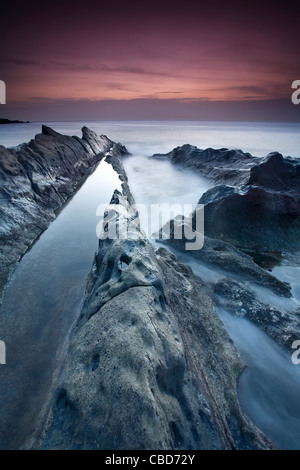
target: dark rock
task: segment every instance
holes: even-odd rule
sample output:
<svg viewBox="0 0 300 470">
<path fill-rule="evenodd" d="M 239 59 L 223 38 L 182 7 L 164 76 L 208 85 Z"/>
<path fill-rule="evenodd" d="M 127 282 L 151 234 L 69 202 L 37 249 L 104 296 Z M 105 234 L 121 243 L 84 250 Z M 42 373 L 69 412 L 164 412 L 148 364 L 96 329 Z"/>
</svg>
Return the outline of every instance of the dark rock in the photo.
<svg viewBox="0 0 300 470">
<path fill-rule="evenodd" d="M 267 155 L 267 157 L 258 165 L 251 167 L 248 185 L 258 186 L 268 190 L 284 192 L 286 194 L 296 195 L 294 196 L 299 203 L 300 191 L 300 161 L 289 158 L 290 157 L 284 158 L 280 153 L 274 152 Z"/>
<path fill-rule="evenodd" d="M 29 121 L 24 122 L 26 121 L 15 120 L 11 120 L 4 118 L 0 118 L 0 125 L 3 124 L 14 124 L 29 123 Z"/>
<path fill-rule="evenodd" d="M 208 236 L 221 239 L 241 248 L 255 250 L 259 253 L 266 251 L 282 251 L 286 249 L 297 251 L 300 247 L 300 163 L 290 158 L 284 158 L 278 153 L 271 153 L 258 165 L 251 168 L 249 179 L 246 185 L 236 188 L 223 185 L 208 190 L 201 198 L 199 202 L 205 205 L 205 230 Z"/>
<path fill-rule="evenodd" d="M 235 185 L 244 183 L 248 180 L 251 167 L 262 161 L 258 157 L 254 157 L 250 154 L 236 149 L 232 150 L 224 148 L 220 149 L 207 148 L 203 150 L 191 145 L 187 144 L 172 150 L 166 154 L 154 154 L 151 158 L 162 159 L 169 159 L 173 164 L 180 165 L 184 167 L 200 173 L 219 184 Z"/>
<path fill-rule="evenodd" d="M 279 280 L 273 275 L 256 264 L 250 256 L 244 253 L 229 243 L 216 239 L 212 239 L 207 236 L 204 237 L 204 244 L 202 248 L 198 250 L 194 250 L 186 251 L 186 242 L 190 241 L 185 238 L 183 232 L 181 239 L 174 239 L 174 224 L 180 227 L 182 224 L 182 217 L 178 215 L 175 219 L 170 221 L 170 231 L 168 223 L 160 230 L 156 237 L 157 241 L 167 245 L 175 249 L 191 256 L 202 263 L 208 264 L 214 268 L 221 269 L 227 275 L 230 273 L 238 275 L 245 280 L 254 282 L 265 287 L 269 288 L 278 295 L 286 297 L 291 297 L 291 288 L 289 284 Z M 165 230 L 170 234 L 170 238 L 165 238 L 164 234 Z"/>
<path fill-rule="evenodd" d="M 237 382 L 244 367 L 213 306 L 210 294 L 201 280 L 194 276 L 190 268 L 180 263 L 174 255 L 162 248 L 155 252 L 136 222 L 128 239 L 101 239 L 87 286 L 86 297 L 65 362 L 63 373 L 52 404 L 47 424 L 39 447 L 43 449 L 118 449 L 261 449 L 272 448 L 272 443 L 241 413 L 236 392 Z M 119 207 L 118 226 L 128 228 L 133 221 L 138 222 L 136 210 L 128 201 L 132 201 L 128 186 L 124 185 L 122 194 L 116 191 L 111 202 Z M 108 209 L 107 213 L 116 211 L 116 207 Z"/>
<path fill-rule="evenodd" d="M 243 282 L 231 279 L 223 279 L 215 284 L 214 291 L 220 304 L 226 310 L 239 317 L 244 317 L 250 320 L 254 323 L 276 341 L 279 345 L 283 346 L 290 352 L 293 341 L 298 340 L 300 336 L 300 309 L 289 311 L 280 310 L 273 305 L 260 302 L 256 297 L 255 291 L 251 289 Z"/>
<path fill-rule="evenodd" d="M 177 216 L 170 224 L 170 232 L 168 223 L 160 230 L 156 240 L 178 251 L 189 255 L 200 262 L 199 268 L 201 269 L 201 263 L 205 267 L 211 267 L 216 273 L 215 280 L 209 281 L 217 298 L 217 302 L 228 311 L 238 316 L 244 316 L 253 322 L 270 336 L 281 346 L 289 350 L 293 341 L 298 339 L 300 334 L 300 311 L 292 299 L 286 303 L 286 307 L 278 309 L 275 305 L 264 303 L 257 299 L 255 291 L 255 284 L 271 290 L 275 296 L 292 298 L 291 287 L 288 283 L 279 280 L 269 272 L 257 265 L 250 256 L 226 242 L 216 239 L 204 238 L 204 246 L 198 250 L 186 251 L 185 246 L 187 241 L 184 236 L 180 239 L 174 239 L 174 233 L 177 229 L 173 225 L 182 226 L 182 216 Z M 165 231 L 171 235 L 169 239 L 164 236 Z M 248 286 L 249 280 L 253 285 L 253 289 Z"/>
<path fill-rule="evenodd" d="M 219 185 L 207 191 L 198 202 L 205 205 L 205 232 L 209 237 L 223 240 L 245 250 L 253 250 L 259 253 L 267 251 L 299 250 L 300 246 L 300 165 L 299 161 L 275 152 L 269 154 L 263 159 L 251 155 L 240 150 L 216 149 L 209 148 L 202 150 L 190 145 L 175 148 L 167 154 L 155 154 L 153 158 L 167 158 L 174 164 L 178 164 L 200 173 L 216 182 Z"/>
<path fill-rule="evenodd" d="M 94 132 L 84 127 L 82 139 L 75 137 L 63 136 L 47 126 L 42 126 L 42 132 L 27 144 L 23 144 L 16 149 L 10 149 L 0 146 L 0 261 L 0 300 L 2 297 L 3 289 L 16 264 L 32 243 L 49 225 L 56 216 L 56 212 L 76 190 L 107 152 L 125 153 L 126 149 L 110 140 L 105 136 L 98 137 Z"/>
<path fill-rule="evenodd" d="M 298 250 L 300 246 L 300 200 L 288 193 L 277 192 L 254 186 L 247 186 L 241 189 L 224 186 L 220 186 L 210 189 L 200 198 L 199 203 L 205 205 L 205 232 L 209 237 L 221 239 L 243 249 L 252 249 L 258 252 L 270 251 Z"/>
</svg>

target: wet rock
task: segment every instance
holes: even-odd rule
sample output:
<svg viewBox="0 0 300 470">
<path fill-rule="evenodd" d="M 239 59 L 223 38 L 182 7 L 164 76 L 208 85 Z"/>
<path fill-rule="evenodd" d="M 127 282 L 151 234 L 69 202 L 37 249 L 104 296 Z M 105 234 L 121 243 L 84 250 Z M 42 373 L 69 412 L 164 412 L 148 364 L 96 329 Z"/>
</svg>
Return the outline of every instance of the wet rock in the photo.
<svg viewBox="0 0 300 470">
<path fill-rule="evenodd" d="M 178 261 L 175 256 L 163 248 L 155 250 L 139 227 L 137 214 L 133 206 L 125 201 L 132 201 L 128 186 L 124 185 L 122 194 L 116 191 L 112 199 L 113 207 L 106 212 L 112 215 L 119 204 L 118 228 L 129 229 L 131 236 L 126 239 L 104 239 L 100 241 L 88 282 L 85 301 L 75 329 L 64 367 L 40 445 L 42 449 L 239 449 L 261 449 L 272 448 L 272 443 L 241 413 L 236 392 L 237 382 L 244 366 L 214 309 L 210 293 L 203 282 L 192 274 L 192 270 Z M 106 219 L 104 230 L 108 228 Z"/>
<path fill-rule="evenodd" d="M 256 297 L 255 291 L 250 288 L 244 283 L 240 281 L 231 279 L 222 279 L 214 285 L 214 290 L 218 303 L 226 310 L 239 317 L 244 317 L 250 320 L 276 341 L 280 345 L 286 348 L 290 354 L 292 342 L 300 338 L 300 310 L 298 306 L 293 309 L 285 309 L 285 311 L 281 308 L 280 310 L 273 305 L 261 302 Z"/>
<path fill-rule="evenodd" d="M 167 154 L 154 154 L 151 158 L 162 159 L 168 159 L 174 164 L 179 165 L 199 173 L 213 180 L 218 184 L 237 185 L 244 183 L 248 180 L 251 168 L 262 160 L 258 157 L 254 157 L 250 154 L 237 149 L 231 150 L 226 148 L 218 149 L 208 148 L 203 150 L 191 145 L 188 144 L 175 148 Z"/>
<path fill-rule="evenodd" d="M 252 257 L 244 253 L 229 243 L 216 239 L 212 239 L 207 236 L 204 237 L 204 243 L 201 249 L 186 251 L 186 243 L 191 241 L 185 238 L 183 230 L 181 230 L 182 235 L 181 239 L 174 238 L 174 226 L 177 233 L 181 232 L 176 227 L 182 227 L 182 217 L 178 215 L 175 219 L 170 221 L 170 226 L 168 223 L 157 233 L 156 240 L 159 242 L 191 256 L 201 262 L 213 267 L 214 269 L 221 270 L 226 276 L 229 273 L 235 274 L 245 280 L 250 281 L 269 288 L 278 295 L 286 297 L 291 297 L 291 288 L 289 284 L 279 280 L 270 273 L 259 266 L 253 261 Z M 165 232 L 170 235 L 166 238 Z"/>
<path fill-rule="evenodd" d="M 281 191 L 273 191 L 256 186 L 247 186 L 240 189 L 226 186 L 219 186 L 206 192 L 198 202 L 205 205 L 205 233 L 212 238 L 218 238 L 243 249 L 252 249 L 259 253 L 267 251 L 299 250 L 300 244 L 300 192 L 298 197 Z"/>
<path fill-rule="evenodd" d="M 38 235 L 42 233 L 56 216 L 56 212 L 69 198 L 104 156 L 107 152 L 125 153 L 126 149 L 120 145 L 113 142 L 105 136 L 98 136 L 86 127 L 82 128 L 83 138 L 64 136 L 46 126 L 42 126 L 42 133 L 38 135 L 28 143 L 10 149 L 0 146 L 0 297 L 2 297 L 3 289 L 9 277 L 19 260 Z"/>
<path fill-rule="evenodd" d="M 205 230 L 208 237 L 219 238 L 243 249 L 256 251 L 258 253 L 288 250 L 293 251 L 299 250 L 300 244 L 300 163 L 296 160 L 289 157 L 285 158 L 276 151 L 267 155 L 261 162 L 250 169 L 249 179 L 244 185 L 237 187 L 225 185 L 220 185 L 207 191 L 198 202 L 205 205 Z"/>
<path fill-rule="evenodd" d="M 267 251 L 299 250 L 300 244 L 300 164 L 298 160 L 283 156 L 277 152 L 270 153 L 263 159 L 251 155 L 240 150 L 216 149 L 209 148 L 202 150 L 190 145 L 185 145 L 174 149 L 167 154 L 155 154 L 153 158 L 162 159 L 167 158 L 173 163 L 200 173 L 216 182 L 217 186 L 208 190 L 198 202 L 205 205 L 205 232 L 208 237 L 221 239 L 245 250 L 253 250 L 260 254 Z"/>
<path fill-rule="evenodd" d="M 250 185 L 262 187 L 268 190 L 284 192 L 286 194 L 294 195 L 299 198 L 300 194 L 300 165 L 299 161 L 288 157 L 284 158 L 279 152 L 272 152 L 259 164 L 251 168 L 249 180 L 247 184 Z"/>
</svg>

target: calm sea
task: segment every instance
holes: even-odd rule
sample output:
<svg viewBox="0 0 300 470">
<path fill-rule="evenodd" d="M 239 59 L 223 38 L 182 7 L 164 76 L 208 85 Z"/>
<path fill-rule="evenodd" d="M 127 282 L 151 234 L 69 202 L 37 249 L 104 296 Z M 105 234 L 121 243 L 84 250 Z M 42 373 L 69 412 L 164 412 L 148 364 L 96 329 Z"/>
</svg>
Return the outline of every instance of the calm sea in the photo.
<svg viewBox="0 0 300 470">
<path fill-rule="evenodd" d="M 28 141 L 41 131 L 41 125 L 45 124 L 64 134 L 81 136 L 81 128 L 85 125 L 99 134 L 105 134 L 113 140 L 118 141 L 126 145 L 131 153 L 146 156 L 158 152 L 166 152 L 177 146 L 188 143 L 203 148 L 209 147 L 218 148 L 239 148 L 256 156 L 263 156 L 273 151 L 279 151 L 285 156 L 290 156 L 300 158 L 300 123 L 225 122 L 171 121 L 83 121 L 81 122 L 34 122 L 26 124 L 12 124 L 0 126 L 0 144 L 9 147 Z"/>
</svg>

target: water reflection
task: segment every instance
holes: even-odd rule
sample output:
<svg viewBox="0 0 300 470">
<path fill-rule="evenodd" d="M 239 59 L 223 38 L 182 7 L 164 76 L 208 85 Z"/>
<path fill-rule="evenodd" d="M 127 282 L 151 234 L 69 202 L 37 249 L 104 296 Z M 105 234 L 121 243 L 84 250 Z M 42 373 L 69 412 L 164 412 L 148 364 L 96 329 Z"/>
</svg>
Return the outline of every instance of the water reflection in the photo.
<svg viewBox="0 0 300 470">
<path fill-rule="evenodd" d="M 120 189 L 120 180 L 110 165 L 103 160 L 78 192 L 29 252 L 23 258 L 6 289 L 0 315 L 0 325 L 1 339 L 5 341 L 7 350 L 7 364 L 0 367 L 0 398 L 1 404 L 0 449 L 16 449 L 23 445 L 25 438 L 37 432 L 43 420 L 47 400 L 51 395 L 65 350 L 66 341 L 77 316 L 85 290 L 86 278 L 91 268 L 93 257 L 97 247 L 96 226 L 100 219 L 96 217 L 96 209 L 99 204 L 104 203 L 108 204 L 115 188 Z"/>
</svg>

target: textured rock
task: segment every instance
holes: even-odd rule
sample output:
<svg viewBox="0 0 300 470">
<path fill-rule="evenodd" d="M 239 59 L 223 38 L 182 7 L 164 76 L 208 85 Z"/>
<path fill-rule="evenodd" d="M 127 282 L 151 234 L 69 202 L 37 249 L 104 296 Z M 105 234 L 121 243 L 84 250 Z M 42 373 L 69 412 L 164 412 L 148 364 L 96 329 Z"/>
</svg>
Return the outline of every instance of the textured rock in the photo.
<svg viewBox="0 0 300 470">
<path fill-rule="evenodd" d="M 87 287 L 86 297 L 66 359 L 62 376 L 50 410 L 47 425 L 40 443 L 41 449 L 259 449 L 272 448 L 272 443 L 241 413 L 236 394 L 237 381 L 244 367 L 213 306 L 210 295 L 202 281 L 194 276 L 190 268 L 180 263 L 176 257 L 163 248 L 156 251 L 139 228 L 136 211 L 131 204 L 125 205 L 123 196 L 133 201 L 126 184 L 123 184 L 123 195 L 116 191 L 111 202 L 119 206 L 118 227 L 130 226 L 131 239 L 105 239 L 100 241 Z M 121 168 L 119 161 L 114 167 Z"/>
<path fill-rule="evenodd" d="M 243 282 L 231 279 L 223 279 L 215 284 L 214 291 L 217 297 L 218 301 L 226 310 L 239 317 L 244 317 L 250 320 L 254 323 L 276 341 L 280 345 L 286 347 L 290 354 L 291 344 L 300 337 L 300 311 L 299 307 L 291 311 L 285 311 L 281 308 L 280 310 L 273 305 L 261 302 L 256 297 L 255 291 L 246 286 Z"/>
<path fill-rule="evenodd" d="M 10 149 L 0 146 L 0 266 L 0 300 L 2 296 L 4 286 L 19 260 L 38 235 L 47 228 L 50 223 L 55 217 L 56 212 L 76 190 L 78 187 L 107 152 L 111 150 L 117 154 L 128 152 L 120 144 L 116 144 L 103 135 L 99 137 L 92 131 L 85 127 L 82 130 L 83 138 L 64 136 L 47 127 L 42 126 L 42 132 L 27 144 L 22 145 L 15 149 Z"/>
<path fill-rule="evenodd" d="M 271 251 L 281 251 L 285 249 L 297 251 L 300 247 L 300 163 L 290 158 L 284 158 L 278 153 L 271 153 L 258 165 L 251 168 L 248 183 L 239 188 L 235 188 L 227 186 L 218 186 L 207 191 L 202 197 L 199 202 L 205 205 L 205 231 L 208 236 L 222 239 L 242 248 L 253 249 L 258 252 Z"/>
<path fill-rule="evenodd" d="M 207 236 L 204 237 L 204 246 L 199 250 L 186 251 L 185 246 L 188 241 L 183 234 L 181 239 L 174 239 L 174 225 L 182 226 L 182 217 L 178 215 L 175 219 L 170 221 L 170 227 L 167 223 L 159 232 L 156 239 L 161 243 L 165 244 L 190 255 L 201 262 L 223 271 L 225 275 L 229 273 L 236 274 L 245 280 L 254 282 L 265 287 L 269 288 L 275 293 L 281 296 L 291 297 L 291 288 L 289 284 L 279 280 L 270 273 L 259 266 L 253 261 L 252 257 L 244 253 L 229 243 L 216 239 L 212 239 Z M 164 234 L 166 230 L 170 235 L 169 239 L 164 238 Z M 175 232 L 179 232 L 175 227 Z"/>
<path fill-rule="evenodd" d="M 210 281 L 218 303 L 228 311 L 237 316 L 248 318 L 277 342 L 281 346 L 290 350 L 291 344 L 299 338 L 300 333 L 299 308 L 292 298 L 291 287 L 288 283 L 280 281 L 268 271 L 257 265 L 252 258 L 229 243 L 216 239 L 205 237 L 203 248 L 199 250 L 185 251 L 186 238 L 174 239 L 174 233 L 178 232 L 176 226 L 182 226 L 182 216 L 177 216 L 170 224 L 170 239 L 164 239 L 164 232 L 169 233 L 169 224 L 165 225 L 159 232 L 157 240 L 161 243 L 166 244 L 178 251 L 190 255 L 201 263 L 205 268 L 209 267 L 216 272 L 215 279 Z M 257 297 L 255 290 L 255 284 L 273 291 L 274 304 L 261 302 Z M 276 296 L 286 298 L 285 303 L 278 299 L 281 307 L 276 308 Z M 248 286 L 249 281 L 253 283 L 253 289 Z"/>
<path fill-rule="evenodd" d="M 205 204 L 205 232 L 207 236 L 229 242 L 239 248 L 258 252 L 291 250 L 296 251 L 300 249 L 300 165 L 299 161 L 289 157 L 285 158 L 277 152 L 270 153 L 263 159 L 251 155 L 240 150 L 214 149 L 209 148 L 202 150 L 190 145 L 175 148 L 167 154 L 157 154 L 152 157 L 158 159 L 167 158 L 174 164 L 178 164 L 200 173 L 216 182 L 218 186 L 210 189 L 200 198 L 199 203 Z"/>
<path fill-rule="evenodd" d="M 300 194 L 300 165 L 299 161 L 288 157 L 284 158 L 279 152 L 274 152 L 267 155 L 267 157 L 258 165 L 251 168 L 249 180 L 247 184 L 262 187 L 268 190 L 277 191 L 281 191 L 287 194 L 294 195 L 299 198 Z"/>
<path fill-rule="evenodd" d="M 180 165 L 184 167 L 200 173 L 216 182 L 218 184 L 236 185 L 246 182 L 249 177 L 250 168 L 262 160 L 238 149 L 230 150 L 226 148 L 218 149 L 208 148 L 203 150 L 191 145 L 187 144 L 180 147 L 175 148 L 167 154 L 154 154 L 151 158 L 162 159 L 169 159 L 173 164 Z"/>
<path fill-rule="evenodd" d="M 209 237 L 221 239 L 243 249 L 251 249 L 258 252 L 292 250 L 299 250 L 300 246 L 300 199 L 290 194 L 268 190 L 255 186 L 248 186 L 240 189 L 224 186 L 219 186 L 207 191 L 200 199 L 198 203 L 205 204 L 205 232 Z"/>
</svg>

